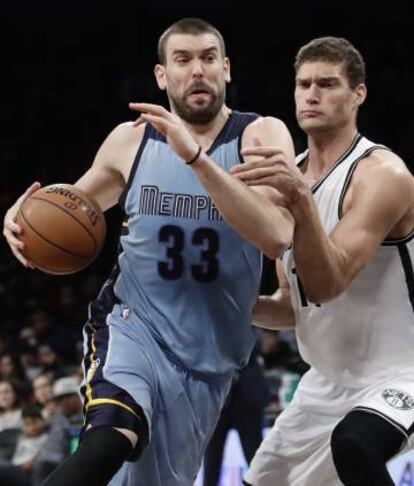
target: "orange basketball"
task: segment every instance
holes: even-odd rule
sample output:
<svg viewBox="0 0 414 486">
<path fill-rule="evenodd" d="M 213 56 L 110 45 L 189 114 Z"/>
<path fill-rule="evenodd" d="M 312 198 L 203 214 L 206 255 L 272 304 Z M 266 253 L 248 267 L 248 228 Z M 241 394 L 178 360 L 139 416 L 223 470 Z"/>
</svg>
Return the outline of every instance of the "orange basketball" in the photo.
<svg viewBox="0 0 414 486">
<path fill-rule="evenodd" d="M 23 231 L 18 238 L 26 244 L 22 253 L 35 267 L 47 273 L 54 274 L 68 274 L 76 272 L 88 266 L 98 255 L 104 243 L 106 232 L 106 225 L 104 216 L 99 206 L 94 200 L 72 185 L 66 184 L 54 184 L 38 190 L 24 201 L 18 213 L 16 222 L 21 226 Z"/>
</svg>

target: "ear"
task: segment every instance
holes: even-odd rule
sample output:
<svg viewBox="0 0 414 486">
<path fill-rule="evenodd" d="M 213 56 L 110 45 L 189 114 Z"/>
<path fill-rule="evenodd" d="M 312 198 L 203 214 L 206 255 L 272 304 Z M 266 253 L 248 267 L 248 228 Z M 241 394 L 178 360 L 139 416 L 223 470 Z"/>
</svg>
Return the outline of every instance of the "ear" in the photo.
<svg viewBox="0 0 414 486">
<path fill-rule="evenodd" d="M 230 61 L 228 57 L 225 57 L 223 60 L 223 68 L 225 80 L 228 84 L 231 80 L 230 65 Z"/>
<path fill-rule="evenodd" d="M 367 93 L 366 85 L 362 83 L 361 83 L 355 88 L 354 92 L 356 104 L 358 106 L 362 105 L 366 99 Z"/>
<path fill-rule="evenodd" d="M 161 90 L 165 90 L 166 88 L 166 82 L 165 69 L 163 65 L 159 64 L 157 64 L 154 69 L 154 74 L 158 85 Z"/>
</svg>

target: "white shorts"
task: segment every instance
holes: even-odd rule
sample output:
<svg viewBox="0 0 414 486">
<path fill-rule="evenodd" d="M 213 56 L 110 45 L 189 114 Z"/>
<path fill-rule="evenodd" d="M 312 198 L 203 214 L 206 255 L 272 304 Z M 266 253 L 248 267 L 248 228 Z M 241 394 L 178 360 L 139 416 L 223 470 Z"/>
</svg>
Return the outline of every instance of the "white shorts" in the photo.
<svg viewBox="0 0 414 486">
<path fill-rule="evenodd" d="M 405 437 L 404 446 L 406 446 L 410 435 L 414 430 L 414 370 L 402 372 L 362 389 L 344 388 L 334 384 L 318 371 L 312 369 L 303 376 L 292 401 L 277 419 L 271 431 L 267 434 L 253 459 L 245 477 L 247 483 L 253 486 L 338 486 L 342 484 L 337 475 L 331 454 L 330 443 L 331 433 L 339 421 L 352 410 L 361 410 L 379 415 L 396 427 Z"/>
</svg>

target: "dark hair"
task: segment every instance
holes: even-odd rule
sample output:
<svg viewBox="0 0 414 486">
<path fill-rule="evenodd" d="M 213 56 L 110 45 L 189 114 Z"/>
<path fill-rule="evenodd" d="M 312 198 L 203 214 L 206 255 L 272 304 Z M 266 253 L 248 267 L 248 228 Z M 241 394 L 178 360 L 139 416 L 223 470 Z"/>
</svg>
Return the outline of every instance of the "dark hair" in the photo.
<svg viewBox="0 0 414 486">
<path fill-rule="evenodd" d="M 43 418 L 41 411 L 41 410 L 37 405 L 33 404 L 30 404 L 25 406 L 22 410 L 22 418 Z"/>
<path fill-rule="evenodd" d="M 14 394 L 14 400 L 13 407 L 12 405 L 13 410 L 19 408 L 21 401 L 21 393 L 17 384 L 14 380 L 5 378 L 0 378 L 0 384 L 4 383 L 8 384 L 11 388 Z"/>
<path fill-rule="evenodd" d="M 225 57 L 226 53 L 224 40 L 222 34 L 213 26 L 209 23 L 199 18 L 185 18 L 176 22 L 166 29 L 160 37 L 158 43 L 158 56 L 160 64 L 166 64 L 166 58 L 165 47 L 169 37 L 173 34 L 183 34 L 198 35 L 206 33 L 210 33 L 216 36 L 219 41 L 222 56 Z"/>
<path fill-rule="evenodd" d="M 300 48 L 296 56 L 294 68 L 296 73 L 302 64 L 306 62 L 323 61 L 335 64 L 344 63 L 346 73 L 350 87 L 353 89 L 361 83 L 365 83 L 365 64 L 361 53 L 347 40 L 343 38 L 328 36 L 314 39 L 307 44 Z"/>
</svg>

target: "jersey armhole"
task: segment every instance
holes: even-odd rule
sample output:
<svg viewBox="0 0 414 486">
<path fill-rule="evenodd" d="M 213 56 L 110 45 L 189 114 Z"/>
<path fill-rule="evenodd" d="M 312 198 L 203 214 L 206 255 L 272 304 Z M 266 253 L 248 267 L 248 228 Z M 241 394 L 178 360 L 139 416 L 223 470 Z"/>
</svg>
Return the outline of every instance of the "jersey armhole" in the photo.
<svg viewBox="0 0 414 486">
<path fill-rule="evenodd" d="M 354 173 L 360 161 L 368 156 L 377 149 L 391 150 L 386 147 L 381 145 L 375 145 L 366 150 L 363 154 L 354 161 L 349 168 L 345 180 L 340 196 L 338 204 L 338 218 L 340 221 L 343 217 L 343 204 L 346 194 L 351 182 Z"/>
<path fill-rule="evenodd" d="M 118 202 L 120 206 L 125 213 L 125 204 L 128 193 L 134 179 L 141 157 L 143 151 L 149 138 L 151 130 L 151 125 L 147 122 L 144 132 L 142 140 L 138 149 L 129 175 L 128 180 L 122 191 L 120 196 Z"/>
</svg>

